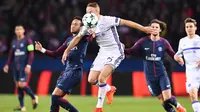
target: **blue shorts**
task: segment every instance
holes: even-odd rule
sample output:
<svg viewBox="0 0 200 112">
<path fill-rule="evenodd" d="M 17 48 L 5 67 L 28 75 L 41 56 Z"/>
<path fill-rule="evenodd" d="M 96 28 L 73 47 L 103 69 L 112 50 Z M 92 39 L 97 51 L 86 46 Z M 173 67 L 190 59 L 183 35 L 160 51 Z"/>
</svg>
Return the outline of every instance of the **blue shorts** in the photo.
<svg viewBox="0 0 200 112">
<path fill-rule="evenodd" d="M 57 82 L 56 87 L 60 89 L 67 94 L 70 94 L 72 90 L 72 88 L 76 86 L 78 84 L 79 84 L 82 78 L 83 71 L 80 67 L 80 69 L 71 69 L 65 70 L 65 71 L 57 80 Z"/>
<path fill-rule="evenodd" d="M 25 82 L 27 81 L 28 76 L 26 75 L 24 69 L 26 68 L 18 70 L 17 69 L 13 69 L 13 77 L 14 81 L 18 81 Z"/>
<path fill-rule="evenodd" d="M 157 76 L 159 77 L 152 77 L 150 78 L 146 77 L 147 85 L 148 83 L 148 88 L 152 95 L 155 96 L 159 96 L 162 92 L 163 91 L 169 89 L 171 89 L 171 85 L 167 74 L 166 72 L 160 75 Z"/>
</svg>

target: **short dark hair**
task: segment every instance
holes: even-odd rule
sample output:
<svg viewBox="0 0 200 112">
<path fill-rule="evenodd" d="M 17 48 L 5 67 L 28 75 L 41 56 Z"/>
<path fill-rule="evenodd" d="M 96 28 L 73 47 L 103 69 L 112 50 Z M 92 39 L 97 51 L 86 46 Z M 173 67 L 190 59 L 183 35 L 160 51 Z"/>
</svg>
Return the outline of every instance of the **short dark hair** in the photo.
<svg viewBox="0 0 200 112">
<path fill-rule="evenodd" d="M 197 25 L 197 23 L 195 19 L 190 18 L 186 18 L 184 21 L 185 24 L 190 22 L 194 24 L 196 27 Z"/>
<path fill-rule="evenodd" d="M 152 23 L 156 23 L 159 24 L 162 31 L 161 32 L 165 31 L 167 27 L 166 23 L 162 21 L 157 19 L 153 19 L 150 23 L 151 26 Z"/>
<path fill-rule="evenodd" d="M 98 3 L 96 2 L 92 2 L 88 3 L 87 7 L 95 7 L 93 8 L 99 7 Z"/>
<path fill-rule="evenodd" d="M 76 16 L 72 19 L 74 20 L 75 19 L 80 20 L 81 24 L 81 26 L 83 26 L 82 19 L 82 17 L 78 16 Z"/>
</svg>

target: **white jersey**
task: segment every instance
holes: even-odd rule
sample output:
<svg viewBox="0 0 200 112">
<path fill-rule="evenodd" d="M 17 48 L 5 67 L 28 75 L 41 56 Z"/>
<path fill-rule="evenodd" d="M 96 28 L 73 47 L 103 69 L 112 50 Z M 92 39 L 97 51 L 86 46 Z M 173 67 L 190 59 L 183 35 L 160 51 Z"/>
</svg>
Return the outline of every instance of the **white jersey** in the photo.
<svg viewBox="0 0 200 112">
<path fill-rule="evenodd" d="M 116 26 L 118 26 L 120 22 L 120 18 L 109 16 L 103 16 L 101 15 L 97 25 L 96 27 L 91 29 L 91 30 L 95 32 L 96 36 L 97 37 L 95 37 L 99 47 L 100 47 L 100 52 L 101 50 L 108 51 L 114 51 L 118 52 L 117 51 L 121 54 L 123 54 L 124 51 L 120 41 L 119 38 L 118 32 L 117 31 Z"/>
<path fill-rule="evenodd" d="M 200 78 L 200 67 L 197 66 L 196 62 L 200 60 L 200 37 L 197 35 L 195 35 L 195 37 L 191 39 L 187 37 L 187 36 L 183 38 L 179 41 L 179 45 L 178 52 L 177 51 L 176 56 L 183 56 L 185 60 L 186 70 L 186 74 L 187 80 L 198 79 Z"/>
</svg>

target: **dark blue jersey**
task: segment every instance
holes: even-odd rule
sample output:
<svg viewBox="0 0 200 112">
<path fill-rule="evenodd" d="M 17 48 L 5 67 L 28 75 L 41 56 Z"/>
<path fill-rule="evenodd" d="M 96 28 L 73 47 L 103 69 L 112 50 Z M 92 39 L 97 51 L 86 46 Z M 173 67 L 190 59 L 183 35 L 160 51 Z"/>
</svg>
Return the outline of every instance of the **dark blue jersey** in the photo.
<svg viewBox="0 0 200 112">
<path fill-rule="evenodd" d="M 175 53 L 172 48 L 168 41 L 166 39 L 162 38 L 156 41 L 153 41 L 149 38 L 151 37 L 144 37 L 137 41 L 135 45 L 130 48 L 125 50 L 125 52 L 126 54 L 139 53 L 139 55 L 143 57 L 144 71 L 146 76 L 149 77 L 155 77 L 161 75 L 165 72 L 165 68 L 163 64 L 163 60 L 164 54 L 166 51 L 173 59 L 173 57 Z"/>
<path fill-rule="evenodd" d="M 15 68 L 16 67 L 18 69 L 22 68 L 22 69 L 27 65 L 31 65 L 33 60 L 34 54 L 34 47 L 31 39 L 25 37 L 22 39 L 17 39 L 17 38 L 13 40 L 11 44 L 11 48 L 9 54 L 8 60 L 7 62 L 8 66 L 12 61 L 13 63 Z"/>
<path fill-rule="evenodd" d="M 66 62 L 65 66 L 66 64 L 66 69 L 71 68 L 77 69 L 78 68 L 82 68 L 83 66 L 83 61 L 86 55 L 87 48 L 88 44 L 92 39 L 94 37 L 92 37 L 88 35 L 87 35 L 85 36 L 84 36 L 76 46 L 72 49 L 70 51 L 67 58 Z M 72 37 L 68 37 L 65 41 L 58 49 L 54 51 L 48 50 L 46 50 L 45 54 L 49 55 L 49 56 L 57 58 L 56 57 L 62 56 L 66 48 L 67 48 L 71 41 L 75 36 L 70 36 Z"/>
<path fill-rule="evenodd" d="M 83 61 L 86 55 L 87 48 L 88 44 L 88 40 L 85 38 L 88 36 L 84 36 L 80 41 L 75 47 L 71 49 L 68 55 L 66 62 L 66 69 L 67 67 L 72 68 L 82 68 L 83 64 Z M 71 37 L 69 37 L 66 42 L 66 46 L 68 46 L 73 38 L 75 37 L 73 36 Z"/>
</svg>

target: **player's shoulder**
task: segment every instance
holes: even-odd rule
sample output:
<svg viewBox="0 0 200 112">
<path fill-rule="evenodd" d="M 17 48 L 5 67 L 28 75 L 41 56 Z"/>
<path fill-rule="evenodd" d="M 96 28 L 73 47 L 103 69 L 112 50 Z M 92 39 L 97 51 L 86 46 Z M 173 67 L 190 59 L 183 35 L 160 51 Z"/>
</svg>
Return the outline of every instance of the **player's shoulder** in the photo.
<svg viewBox="0 0 200 112">
<path fill-rule="evenodd" d="M 149 40 L 149 36 L 146 36 L 141 38 L 136 42 L 143 43 L 145 41 Z"/>
<path fill-rule="evenodd" d="M 101 15 L 101 18 L 105 20 L 108 20 L 117 18 L 119 17 L 105 15 Z"/>
<path fill-rule="evenodd" d="M 165 43 L 169 43 L 168 40 L 163 37 L 160 37 L 160 40 Z"/>
<path fill-rule="evenodd" d="M 24 39 L 26 43 L 31 44 L 33 43 L 31 38 L 27 36 L 25 36 Z"/>
<path fill-rule="evenodd" d="M 186 36 L 184 37 L 182 37 L 179 41 L 180 43 L 187 42 L 188 41 L 188 37 Z"/>
</svg>

